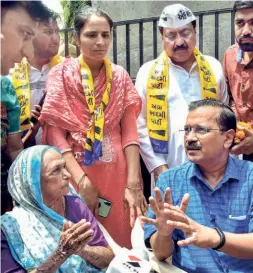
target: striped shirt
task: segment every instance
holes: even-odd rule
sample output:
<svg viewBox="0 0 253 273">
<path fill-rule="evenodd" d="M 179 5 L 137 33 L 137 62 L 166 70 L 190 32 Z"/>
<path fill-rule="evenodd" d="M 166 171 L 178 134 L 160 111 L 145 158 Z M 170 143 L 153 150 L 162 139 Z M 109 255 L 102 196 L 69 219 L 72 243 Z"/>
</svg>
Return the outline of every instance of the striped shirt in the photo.
<svg viewBox="0 0 253 273">
<path fill-rule="evenodd" d="M 172 203 L 179 206 L 185 193 L 190 193 L 190 201 L 186 213 L 190 218 L 202 225 L 210 227 L 220 227 L 224 232 L 239 233 L 249 233 L 253 232 L 253 163 L 236 159 L 229 157 L 224 177 L 222 179 L 214 189 L 211 188 L 201 173 L 199 168 L 195 163 L 188 162 L 166 172 L 159 176 L 157 187 L 160 188 L 162 195 L 164 195 L 166 188 L 170 187 L 172 191 Z M 188 272 L 209 273 L 229 272 L 238 273 L 248 273 L 253 272 L 253 259 L 238 259 L 221 252 L 210 249 L 202 249 L 190 245 L 186 247 L 180 247 L 175 244 L 172 260 L 174 265 Z M 152 235 L 156 231 L 156 227 L 146 223 L 144 227 L 146 245 Z M 172 239 L 176 242 L 185 238 L 184 232 L 178 229 L 174 229 Z M 156 218 L 150 207 L 147 217 Z"/>
</svg>

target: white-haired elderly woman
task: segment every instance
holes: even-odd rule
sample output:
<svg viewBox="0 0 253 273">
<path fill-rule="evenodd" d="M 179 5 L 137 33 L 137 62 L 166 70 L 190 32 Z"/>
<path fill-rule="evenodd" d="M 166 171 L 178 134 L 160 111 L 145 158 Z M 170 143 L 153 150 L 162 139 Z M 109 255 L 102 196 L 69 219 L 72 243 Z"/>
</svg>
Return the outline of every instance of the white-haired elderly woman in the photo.
<svg viewBox="0 0 253 273">
<path fill-rule="evenodd" d="M 92 214 L 84 203 L 78 196 L 69 194 L 69 181 L 70 175 L 66 169 L 65 161 L 62 157 L 61 153 L 56 148 L 41 145 L 30 148 L 21 153 L 11 167 L 9 174 L 8 187 L 11 195 L 16 204 L 12 211 L 5 214 L 1 217 L 2 227 L 1 238 L 1 273 L 12 272 L 41 272 L 45 273 L 58 272 L 70 273 L 89 272 L 102 272 L 105 267 L 110 263 L 114 255 L 96 221 Z"/>
</svg>

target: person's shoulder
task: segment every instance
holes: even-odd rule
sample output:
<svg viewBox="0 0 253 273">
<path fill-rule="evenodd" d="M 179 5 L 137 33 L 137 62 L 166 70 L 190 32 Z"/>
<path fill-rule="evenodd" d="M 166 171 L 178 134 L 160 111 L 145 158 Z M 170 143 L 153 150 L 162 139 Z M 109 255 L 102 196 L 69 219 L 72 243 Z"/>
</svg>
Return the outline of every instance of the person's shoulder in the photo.
<svg viewBox="0 0 253 273">
<path fill-rule="evenodd" d="M 187 178 L 190 170 L 192 170 L 194 163 L 188 161 L 184 163 L 177 166 L 173 168 L 171 168 L 166 171 L 159 176 L 160 177 L 161 175 L 161 180 L 170 181 L 170 180 L 176 183 L 178 183 L 178 181 L 182 181 Z"/>
<path fill-rule="evenodd" d="M 227 56 L 236 55 L 239 48 L 238 44 L 234 44 L 232 45 L 226 49 L 224 56 L 226 57 Z"/>
<path fill-rule="evenodd" d="M 71 195 L 67 195 L 66 194 L 65 199 L 68 205 L 73 206 L 86 206 L 83 200 L 82 200 L 77 196 Z"/>
<path fill-rule="evenodd" d="M 116 64 L 111 62 L 111 65 L 113 73 L 117 73 L 121 74 L 124 73 L 122 74 L 127 74 L 129 75 L 125 68 L 120 65 Z"/>
<path fill-rule="evenodd" d="M 139 69 L 139 71 L 146 71 L 150 70 L 155 60 L 150 60 L 152 61 L 149 61 L 143 64 Z"/>
<path fill-rule="evenodd" d="M 219 66 L 217 67 L 222 67 L 222 66 L 219 60 L 218 61 L 215 57 L 208 55 L 204 55 L 205 58 L 211 66 L 215 66 L 215 67 Z"/>
<path fill-rule="evenodd" d="M 237 158 L 234 158 L 230 157 L 229 159 L 231 163 L 230 166 L 230 170 L 234 172 L 235 170 L 239 175 L 241 177 L 245 177 L 246 174 L 246 177 L 250 178 L 252 183 L 253 183 L 253 162 L 252 162 L 245 160 L 241 160 Z"/>
<path fill-rule="evenodd" d="M 48 74 L 52 76 L 53 75 L 60 75 L 68 71 L 70 72 L 75 70 L 78 69 L 79 65 L 79 62 L 77 58 L 67 57 L 65 58 L 63 58 L 62 62 L 58 64 L 51 68 L 51 69 Z"/>
</svg>

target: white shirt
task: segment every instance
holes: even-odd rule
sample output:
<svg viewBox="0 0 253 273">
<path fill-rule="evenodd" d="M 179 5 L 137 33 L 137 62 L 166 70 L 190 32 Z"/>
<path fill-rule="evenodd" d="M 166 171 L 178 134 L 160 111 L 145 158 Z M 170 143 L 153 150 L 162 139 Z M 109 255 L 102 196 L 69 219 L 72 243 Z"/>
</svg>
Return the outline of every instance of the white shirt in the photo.
<svg viewBox="0 0 253 273">
<path fill-rule="evenodd" d="M 151 172 L 156 168 L 164 164 L 168 164 L 169 168 L 171 168 L 183 163 L 187 160 L 184 148 L 184 132 L 180 132 L 184 127 L 188 112 L 188 106 L 190 102 L 202 99 L 201 87 L 198 67 L 196 61 L 192 66 L 189 73 L 183 68 L 172 63 L 169 57 L 169 90 L 168 107 L 169 119 L 168 126 L 169 133 L 168 150 L 168 154 L 159 154 L 154 152 L 148 135 L 147 122 L 147 106 L 146 101 L 147 79 L 154 60 L 144 64 L 139 70 L 137 76 L 135 86 L 142 100 L 142 110 L 137 122 L 140 145 L 140 152 L 148 170 Z M 204 56 L 209 63 L 215 75 L 218 89 L 218 99 L 227 104 L 229 101 L 229 97 L 227 91 L 226 82 L 220 62 L 214 58 L 209 56 Z"/>
<path fill-rule="evenodd" d="M 30 89 L 31 93 L 31 103 L 30 108 L 31 110 L 35 109 L 35 105 L 39 103 L 40 100 L 45 92 L 45 88 L 46 80 L 48 74 L 51 68 L 50 69 L 49 63 L 44 65 L 43 66 L 41 70 L 41 71 L 31 66 L 30 65 L 29 72 Z M 42 128 L 40 128 L 36 136 L 36 143 L 37 145 L 41 144 L 42 130 Z"/>
</svg>

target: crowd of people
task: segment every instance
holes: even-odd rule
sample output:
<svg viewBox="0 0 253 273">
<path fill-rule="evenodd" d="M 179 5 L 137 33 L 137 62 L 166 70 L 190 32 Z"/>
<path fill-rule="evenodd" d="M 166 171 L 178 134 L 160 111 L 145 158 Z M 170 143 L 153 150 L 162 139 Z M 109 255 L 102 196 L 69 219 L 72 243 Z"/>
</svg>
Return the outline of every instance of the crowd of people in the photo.
<svg viewBox="0 0 253 273">
<path fill-rule="evenodd" d="M 142 223 L 146 248 L 152 249 L 157 259 L 162 261 L 172 256 L 172 263 L 186 272 L 211 273 L 221 272 L 248 273 L 253 270 L 253 1 L 236 0 L 233 9 L 236 44 L 226 50 L 222 64 L 213 57 L 202 54 L 196 46 L 197 35 L 196 18 L 191 10 L 180 4 L 169 5 L 162 11 L 158 24 L 163 47 L 163 51 L 158 58 L 144 64 L 138 71 L 135 86 L 124 68 L 111 62 L 107 57 L 111 46 L 113 22 L 109 15 L 96 7 L 87 7 L 77 13 L 74 19 L 74 40 L 81 52 L 77 58 L 59 56 L 60 37 L 58 23 L 59 16 L 40 1 L 1 1 L 1 272 L 44 272 L 104 272 L 116 254 L 108 243 L 99 225 L 103 225 L 115 242 L 121 247 L 131 249 L 131 233 L 137 217 Z M 149 199 L 149 207 L 143 192 L 144 183 L 140 170 L 140 154 L 152 178 L 152 195 Z M 235 135 L 239 129 L 243 135 L 239 143 L 234 143 Z M 237 122 L 246 123 L 249 127 L 239 127 Z"/>
</svg>

